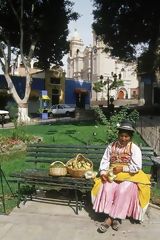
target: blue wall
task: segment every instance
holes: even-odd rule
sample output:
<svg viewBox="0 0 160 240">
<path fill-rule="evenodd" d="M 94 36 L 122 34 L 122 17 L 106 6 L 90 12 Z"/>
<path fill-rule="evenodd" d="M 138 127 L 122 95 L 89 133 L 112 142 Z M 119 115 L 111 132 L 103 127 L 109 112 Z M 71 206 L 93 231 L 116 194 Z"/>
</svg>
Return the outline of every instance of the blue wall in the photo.
<svg viewBox="0 0 160 240">
<path fill-rule="evenodd" d="M 89 104 L 90 106 L 90 98 L 91 88 L 91 84 L 92 83 L 81 80 L 79 81 L 80 80 L 69 79 L 67 80 L 66 78 L 65 83 L 65 103 L 68 104 L 76 104 L 75 91 L 76 88 L 82 88 L 87 90 L 88 92 L 88 93 L 85 98 L 85 104 Z"/>
<path fill-rule="evenodd" d="M 91 83 L 86 81 L 81 80 L 67 79 L 65 81 L 65 103 L 68 104 L 76 104 L 76 100 L 75 95 L 76 97 L 75 90 L 77 88 L 81 88 L 87 90 L 88 93 L 85 96 L 85 103 L 86 105 L 90 105 L 91 86 Z M 24 77 L 12 76 L 13 83 L 20 97 L 22 98 L 24 97 L 24 93 L 26 81 L 26 78 Z M 37 90 L 42 91 L 40 90 L 45 90 L 45 79 L 39 78 L 33 78 L 32 84 L 31 86 L 32 90 Z M 5 78 L 4 75 L 0 75 L 0 89 L 7 89 L 7 83 Z"/>
<path fill-rule="evenodd" d="M 22 98 L 24 97 L 25 86 L 26 82 L 26 78 L 24 77 L 15 76 L 11 76 L 11 78 L 16 89 L 19 96 Z M 44 90 L 45 88 L 45 80 L 40 78 L 33 78 L 32 80 L 32 84 L 31 86 L 32 90 Z M 4 76 L 5 75 L 0 75 L 0 88 L 3 89 L 7 89 L 8 87 L 6 80 Z"/>
</svg>

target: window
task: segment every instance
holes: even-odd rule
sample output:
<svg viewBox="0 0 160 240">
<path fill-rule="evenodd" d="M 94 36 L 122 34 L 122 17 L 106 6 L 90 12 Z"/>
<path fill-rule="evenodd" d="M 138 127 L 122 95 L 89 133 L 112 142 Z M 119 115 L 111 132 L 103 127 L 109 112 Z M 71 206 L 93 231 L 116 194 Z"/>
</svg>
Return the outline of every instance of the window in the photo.
<svg viewBox="0 0 160 240">
<path fill-rule="evenodd" d="M 52 95 L 59 95 L 59 90 L 57 89 L 52 89 Z"/>
<path fill-rule="evenodd" d="M 50 83 L 53 84 L 60 84 L 60 78 L 56 78 L 52 77 L 50 79 Z"/>
</svg>

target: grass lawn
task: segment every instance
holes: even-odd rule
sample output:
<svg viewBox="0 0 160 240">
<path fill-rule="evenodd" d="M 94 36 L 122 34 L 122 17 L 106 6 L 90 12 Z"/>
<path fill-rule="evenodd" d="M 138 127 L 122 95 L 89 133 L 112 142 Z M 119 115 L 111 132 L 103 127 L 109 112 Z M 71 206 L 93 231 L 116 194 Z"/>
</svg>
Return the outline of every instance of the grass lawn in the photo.
<svg viewBox="0 0 160 240">
<path fill-rule="evenodd" d="M 15 136 L 16 134 L 20 137 L 24 138 L 24 140 L 28 136 L 33 136 L 33 135 L 42 137 L 44 143 L 57 143 L 78 144 L 105 144 L 106 142 L 106 133 L 105 126 L 103 125 L 95 125 L 95 123 L 90 123 L 80 122 L 78 123 L 57 123 L 46 125 L 35 125 L 19 127 L 18 130 L 12 129 L 5 129 L 5 128 L 0 130 L 0 137 L 3 136 Z M 135 133 L 134 138 L 134 142 L 138 144 L 138 145 L 141 144 L 145 145 L 144 141 L 143 141 L 139 135 Z"/>
<path fill-rule="evenodd" d="M 38 136 L 43 139 L 43 143 L 50 143 L 73 144 L 105 144 L 105 137 L 106 133 L 104 125 L 96 125 L 93 123 L 88 123 L 81 122 L 77 123 L 56 123 L 48 125 L 39 125 L 27 126 L 19 127 L 18 130 L 12 129 L 0 129 L 0 137 L 8 136 L 18 136 L 24 139 L 28 139 L 29 136 Z M 7 179 L 12 172 L 20 170 L 27 168 L 28 163 L 25 163 L 25 152 L 17 151 L 17 152 L 6 154 L 1 154 L 0 161 L 1 166 L 4 173 Z M 5 189 L 6 201 L 6 208 L 8 213 L 15 205 L 16 200 L 10 197 L 10 192 L 5 181 L 3 180 Z M 144 141 L 141 138 L 139 134 L 135 133 L 133 141 L 138 144 L 146 145 Z M 17 185 L 10 183 L 11 188 L 15 193 Z M 0 203 L 0 212 L 2 211 L 1 209 L 2 205 Z M 1 190 L 0 191 L 0 195 L 2 195 Z"/>
</svg>

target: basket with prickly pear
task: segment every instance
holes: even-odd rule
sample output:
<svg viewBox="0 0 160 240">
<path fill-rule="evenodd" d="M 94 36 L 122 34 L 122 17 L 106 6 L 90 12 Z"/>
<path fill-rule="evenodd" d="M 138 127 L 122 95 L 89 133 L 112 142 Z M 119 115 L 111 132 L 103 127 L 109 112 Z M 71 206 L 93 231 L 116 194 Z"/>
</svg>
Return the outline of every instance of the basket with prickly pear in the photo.
<svg viewBox="0 0 160 240">
<path fill-rule="evenodd" d="M 93 165 L 92 161 L 87 158 L 81 154 L 79 154 L 74 158 L 69 160 L 66 165 L 67 167 L 67 172 L 73 177 L 84 177 L 85 173 L 88 171 L 92 171 L 93 169 Z"/>
</svg>

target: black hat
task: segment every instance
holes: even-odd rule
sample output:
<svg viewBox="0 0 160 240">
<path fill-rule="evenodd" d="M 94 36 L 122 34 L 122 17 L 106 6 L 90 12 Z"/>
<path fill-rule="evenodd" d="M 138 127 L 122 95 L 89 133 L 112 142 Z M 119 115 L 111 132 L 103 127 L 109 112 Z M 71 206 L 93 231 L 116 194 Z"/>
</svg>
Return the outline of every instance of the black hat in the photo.
<svg viewBox="0 0 160 240">
<path fill-rule="evenodd" d="M 135 131 L 133 127 L 132 122 L 128 120 L 125 120 L 121 122 L 120 125 L 119 127 L 118 125 L 118 130 L 125 130 L 134 132 Z"/>
</svg>

